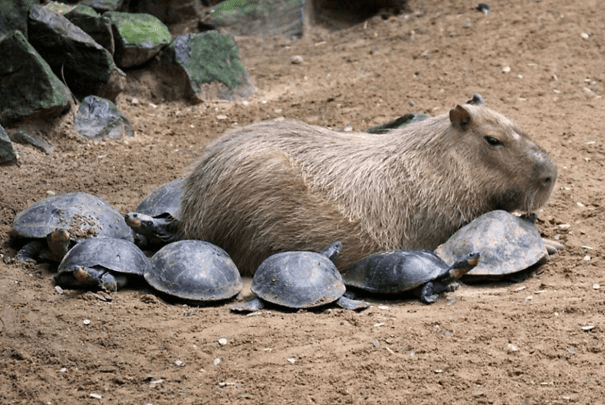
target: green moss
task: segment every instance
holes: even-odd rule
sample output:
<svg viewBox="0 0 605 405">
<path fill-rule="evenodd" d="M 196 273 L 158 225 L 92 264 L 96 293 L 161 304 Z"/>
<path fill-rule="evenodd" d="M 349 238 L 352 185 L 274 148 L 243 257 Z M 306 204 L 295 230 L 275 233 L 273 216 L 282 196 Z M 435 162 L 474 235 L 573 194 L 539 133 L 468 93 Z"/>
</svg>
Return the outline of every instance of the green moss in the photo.
<svg viewBox="0 0 605 405">
<path fill-rule="evenodd" d="M 192 81 L 199 84 L 214 81 L 218 81 L 226 85 L 231 88 L 235 88 L 247 83 L 247 74 L 244 66 L 239 59 L 239 54 L 237 46 L 232 36 L 224 35 L 217 32 L 210 32 L 193 37 L 188 44 L 188 48 L 190 57 L 185 60 L 180 61 L 189 72 Z"/>
<path fill-rule="evenodd" d="M 145 42 L 149 42 L 153 44 L 169 44 L 172 38 L 168 28 L 158 19 L 150 14 L 140 13 L 109 12 L 108 15 L 117 28 L 123 40 L 126 45 L 133 44 L 141 44 Z"/>
</svg>

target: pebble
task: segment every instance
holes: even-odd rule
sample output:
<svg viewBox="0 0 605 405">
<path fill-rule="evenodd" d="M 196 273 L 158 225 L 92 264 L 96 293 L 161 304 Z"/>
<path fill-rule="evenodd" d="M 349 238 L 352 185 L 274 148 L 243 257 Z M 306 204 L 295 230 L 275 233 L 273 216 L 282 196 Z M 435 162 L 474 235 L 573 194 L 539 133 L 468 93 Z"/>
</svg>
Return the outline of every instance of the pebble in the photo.
<svg viewBox="0 0 605 405">
<path fill-rule="evenodd" d="M 299 55 L 295 55 L 291 57 L 290 62 L 293 64 L 301 64 L 305 61 L 304 60 L 303 56 Z"/>
<path fill-rule="evenodd" d="M 291 357 L 287 359 L 288 363 L 293 364 L 298 360 L 294 357 Z"/>
<path fill-rule="evenodd" d="M 378 305 L 378 309 L 385 310 L 389 310 L 390 308 L 388 306 L 382 305 Z"/>
<path fill-rule="evenodd" d="M 591 324 L 586 324 L 588 325 L 585 325 L 581 327 L 583 331 L 588 332 L 593 330 L 594 328 L 595 330 L 595 326 Z"/>
<path fill-rule="evenodd" d="M 509 73 L 511 70 L 512 69 L 508 66 L 504 66 L 503 68 L 502 66 L 502 72 L 505 73 Z"/>
<path fill-rule="evenodd" d="M 222 346 L 225 346 L 228 342 L 229 341 L 225 338 L 219 338 L 218 340 L 218 344 Z"/>
<path fill-rule="evenodd" d="M 184 366 L 184 362 L 179 360 L 177 360 L 176 359 L 175 364 L 177 367 L 181 367 Z"/>
<path fill-rule="evenodd" d="M 95 399 L 100 399 L 98 400 L 102 399 L 102 396 L 100 394 L 92 393 L 88 395 L 90 396 L 88 397 Z"/>
<path fill-rule="evenodd" d="M 91 324 L 91 320 L 87 319 L 85 319 L 84 321 L 83 319 L 83 324 L 85 325 L 89 325 Z"/>
<path fill-rule="evenodd" d="M 222 361 L 222 359 L 217 357 L 217 359 L 216 357 L 213 361 L 213 365 L 215 366 L 218 366 Z"/>
<path fill-rule="evenodd" d="M 518 352 L 519 350 L 519 349 L 516 345 L 509 343 L 507 346 L 507 350 L 512 353 L 514 352 Z"/>
<path fill-rule="evenodd" d="M 586 262 L 589 262 L 591 260 L 591 256 L 589 255 L 585 255 L 587 256 L 584 256 L 583 260 Z"/>
<path fill-rule="evenodd" d="M 569 230 L 571 226 L 570 224 L 561 224 L 558 226 L 560 230 Z"/>
<path fill-rule="evenodd" d="M 583 31 L 580 35 L 582 39 L 586 40 L 589 39 L 589 34 L 584 32 Z"/>
<path fill-rule="evenodd" d="M 64 290 L 59 286 L 57 284 L 55 287 L 55 291 L 59 294 L 63 294 Z"/>
<path fill-rule="evenodd" d="M 220 114 L 216 116 L 216 119 L 222 121 L 227 119 L 227 116 L 223 114 Z"/>
<path fill-rule="evenodd" d="M 598 283 L 594 283 L 592 286 L 593 289 L 598 290 L 600 289 L 600 285 Z"/>
</svg>

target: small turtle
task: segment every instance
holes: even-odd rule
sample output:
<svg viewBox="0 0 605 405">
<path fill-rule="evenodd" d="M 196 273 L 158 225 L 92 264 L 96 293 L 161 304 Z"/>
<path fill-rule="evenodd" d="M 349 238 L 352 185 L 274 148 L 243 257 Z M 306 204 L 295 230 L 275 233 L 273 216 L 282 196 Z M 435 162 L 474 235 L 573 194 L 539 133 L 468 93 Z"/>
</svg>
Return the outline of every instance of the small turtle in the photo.
<svg viewBox="0 0 605 405">
<path fill-rule="evenodd" d="M 197 240 L 182 240 L 166 244 L 151 257 L 149 269 L 144 276 L 149 285 L 160 292 L 172 297 L 193 303 L 202 303 L 226 300 L 232 298 L 240 292 L 243 286 L 238 269 L 228 254 L 222 249 L 208 242 Z"/>
<path fill-rule="evenodd" d="M 82 289 L 114 291 L 125 286 L 134 279 L 142 279 L 144 272 L 148 269 L 149 261 L 140 248 L 130 241 L 117 238 L 90 238 L 78 242 L 65 256 L 59 265 L 55 280 L 56 284 L 64 288 Z"/>
<path fill-rule="evenodd" d="M 479 263 L 479 254 L 475 253 L 468 254 L 455 263 L 449 266 L 433 252 L 428 250 L 397 250 L 370 255 L 353 265 L 343 274 L 344 284 L 373 293 L 390 294 L 411 291 L 420 297 L 421 301 L 428 304 L 435 302 L 439 294 L 447 289 L 452 283 Z"/>
<path fill-rule="evenodd" d="M 163 185 L 153 191 L 137 206 L 136 211 L 125 214 L 125 221 L 133 230 L 136 234 L 135 241 L 138 245 L 144 248 L 152 246 L 164 245 L 179 239 L 178 230 L 178 221 L 180 217 L 180 207 L 182 191 L 183 191 L 184 179 L 178 179 Z"/>
<path fill-rule="evenodd" d="M 15 243 L 23 245 L 16 256 L 21 262 L 44 260 L 60 261 L 68 249 L 81 239 L 93 237 L 112 237 L 133 240 L 132 231 L 125 223 L 121 214 L 112 206 L 96 196 L 81 192 L 70 192 L 49 197 L 34 203 L 15 216 L 11 230 L 11 237 Z"/>
<path fill-rule="evenodd" d="M 443 244 L 437 247 L 436 252 L 445 262 L 450 263 L 454 262 L 470 252 L 479 252 L 482 263 L 466 274 L 466 278 L 476 277 L 491 278 L 516 273 L 529 268 L 535 264 L 540 263 L 548 258 L 547 246 L 533 223 L 533 218 L 519 217 L 502 210 L 495 210 L 482 215 L 457 231 Z"/>
<path fill-rule="evenodd" d="M 279 306 L 293 309 L 318 307 L 334 302 L 345 309 L 358 310 L 367 308 L 368 304 L 364 302 L 353 300 L 343 296 L 346 289 L 341 275 L 331 260 L 339 253 L 343 244 L 339 241 L 330 245 L 327 249 L 320 253 L 305 251 L 292 251 L 277 253 L 270 256 L 260 264 L 252 279 L 251 290 L 257 297 L 231 309 L 237 312 L 250 312 L 258 310 L 264 307 L 264 302 L 268 302 Z"/>
</svg>

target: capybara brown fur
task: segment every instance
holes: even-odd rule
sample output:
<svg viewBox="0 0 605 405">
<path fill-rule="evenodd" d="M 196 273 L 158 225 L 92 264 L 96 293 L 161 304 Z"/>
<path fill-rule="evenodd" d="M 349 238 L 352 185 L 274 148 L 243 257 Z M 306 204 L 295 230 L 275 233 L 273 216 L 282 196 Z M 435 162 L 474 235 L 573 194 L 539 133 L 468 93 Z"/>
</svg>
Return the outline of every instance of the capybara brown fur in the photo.
<svg viewBox="0 0 605 405">
<path fill-rule="evenodd" d="M 557 175 L 557 168 L 546 152 L 534 143 L 510 120 L 486 107 L 480 97 L 453 108 L 451 112 L 381 134 L 339 132 L 290 120 L 267 121 L 232 130 L 208 145 L 186 181 L 181 210 L 181 232 L 185 238 L 206 240 L 224 248 L 232 257 L 243 275 L 251 275 L 263 259 L 276 252 L 291 250 L 320 251 L 336 240 L 343 241 L 343 251 L 335 262 L 340 271 L 345 271 L 354 262 L 376 251 L 407 248 L 435 248 L 463 225 L 486 212 L 497 209 L 531 212 L 543 206 L 551 195 Z"/>
</svg>

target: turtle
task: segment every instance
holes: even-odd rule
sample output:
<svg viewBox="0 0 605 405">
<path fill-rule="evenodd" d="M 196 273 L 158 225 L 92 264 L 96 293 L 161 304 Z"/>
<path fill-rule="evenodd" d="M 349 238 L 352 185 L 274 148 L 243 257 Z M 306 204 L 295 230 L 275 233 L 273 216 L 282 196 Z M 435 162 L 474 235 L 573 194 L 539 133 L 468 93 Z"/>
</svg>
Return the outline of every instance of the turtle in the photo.
<svg viewBox="0 0 605 405">
<path fill-rule="evenodd" d="M 49 260 L 59 263 L 67 250 L 79 240 L 92 237 L 113 237 L 133 241 L 133 232 L 126 224 L 121 214 L 112 206 L 100 198 L 91 194 L 82 192 L 69 192 L 48 197 L 34 203 L 16 215 L 11 228 L 11 238 L 15 245 L 22 246 L 17 255 L 17 259 L 23 262 Z"/>
<path fill-rule="evenodd" d="M 142 281 L 143 276 L 149 265 L 149 260 L 137 245 L 126 239 L 100 237 L 81 240 L 67 253 L 59 265 L 55 280 L 56 284 L 63 288 L 96 290 L 101 289 L 112 292 L 123 287 L 136 279 Z"/>
<path fill-rule="evenodd" d="M 264 307 L 266 302 L 282 307 L 293 309 L 320 307 L 334 302 L 339 306 L 346 309 L 355 310 L 365 309 L 369 306 L 366 302 L 354 300 L 344 296 L 346 289 L 340 273 L 332 261 L 342 248 L 342 243 L 338 241 L 333 243 L 320 253 L 308 251 L 289 251 L 276 253 L 265 259 L 256 270 L 252 279 L 251 288 L 256 297 L 249 301 L 232 307 L 233 312 L 250 312 L 258 310 Z"/>
<path fill-rule="evenodd" d="M 548 259 L 548 247 L 534 224 L 535 216 L 516 216 L 504 210 L 493 210 L 478 217 L 457 231 L 444 243 L 438 246 L 435 251 L 445 262 L 450 263 L 457 261 L 463 256 L 472 251 L 481 254 L 481 263 L 465 275 L 465 279 L 498 278 L 519 272 Z"/>
<path fill-rule="evenodd" d="M 452 283 L 479 263 L 479 253 L 469 253 L 450 266 L 432 251 L 423 249 L 410 249 L 408 250 L 395 250 L 373 254 L 353 264 L 343 275 L 345 285 L 357 288 L 368 292 L 382 294 L 395 294 L 410 291 L 419 296 L 420 300 L 427 304 L 433 303 L 437 300 L 440 293 L 447 290 Z"/>
<path fill-rule="evenodd" d="M 208 242 L 199 240 L 181 240 L 167 244 L 160 249 L 151 257 L 149 270 L 145 272 L 144 277 L 148 284 L 156 290 L 163 294 L 173 298 L 195 304 L 218 302 L 230 299 L 239 293 L 243 286 L 239 271 L 230 257 L 223 249 Z"/>
<path fill-rule="evenodd" d="M 152 191 L 137 207 L 135 211 L 127 213 L 124 218 L 126 223 L 130 226 L 135 233 L 135 241 L 139 246 L 143 248 L 155 246 L 161 246 L 179 239 L 178 230 L 178 221 L 180 217 L 180 205 L 185 179 L 178 179 L 161 186 Z"/>
</svg>

